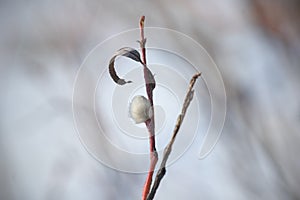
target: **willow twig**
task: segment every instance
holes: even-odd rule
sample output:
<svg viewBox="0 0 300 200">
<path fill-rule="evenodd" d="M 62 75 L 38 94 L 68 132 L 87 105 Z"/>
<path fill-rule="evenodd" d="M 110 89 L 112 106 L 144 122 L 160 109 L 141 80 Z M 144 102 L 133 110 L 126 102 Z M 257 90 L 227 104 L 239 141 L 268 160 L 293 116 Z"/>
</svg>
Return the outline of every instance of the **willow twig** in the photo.
<svg viewBox="0 0 300 200">
<path fill-rule="evenodd" d="M 141 58 L 143 66 L 144 76 L 146 86 L 146 90 L 149 101 L 150 101 L 152 114 L 151 118 L 146 121 L 145 122 L 146 125 L 149 132 L 150 154 L 150 165 L 146 181 L 143 190 L 142 196 L 142 200 L 146 200 L 146 198 L 150 190 L 154 170 L 158 160 L 158 156 L 155 145 L 155 128 L 154 117 L 153 96 L 153 91 L 156 85 L 156 83 L 153 75 L 149 68 L 147 67 L 146 56 L 146 50 L 145 46 L 146 42 L 146 38 L 144 36 L 144 26 L 145 16 L 142 16 L 140 20 L 140 25 L 141 41 L 139 41 L 141 50 L 142 50 L 142 58 Z"/>
<path fill-rule="evenodd" d="M 163 178 L 166 172 L 166 164 L 170 154 L 172 150 L 172 147 L 175 141 L 177 135 L 182 123 L 186 113 L 187 109 L 189 106 L 193 98 L 194 92 L 193 88 L 195 83 L 197 79 L 201 74 L 202 73 L 197 73 L 191 79 L 187 94 L 186 94 L 185 98 L 181 112 L 178 117 L 177 120 L 173 133 L 172 137 L 170 141 L 164 150 L 163 158 L 159 169 L 156 175 L 155 180 L 152 187 L 150 192 L 147 197 L 147 200 L 152 200 L 154 197 L 161 181 Z"/>
</svg>

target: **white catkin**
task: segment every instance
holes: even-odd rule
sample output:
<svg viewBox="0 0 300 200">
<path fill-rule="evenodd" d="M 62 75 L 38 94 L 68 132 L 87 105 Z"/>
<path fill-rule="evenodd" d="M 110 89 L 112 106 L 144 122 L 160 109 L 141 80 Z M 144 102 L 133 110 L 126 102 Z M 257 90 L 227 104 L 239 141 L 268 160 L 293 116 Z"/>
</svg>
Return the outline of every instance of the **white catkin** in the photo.
<svg viewBox="0 0 300 200">
<path fill-rule="evenodd" d="M 143 96 L 139 95 L 137 96 L 135 96 L 132 100 L 129 107 L 129 112 L 130 116 L 134 121 L 136 124 L 144 122 L 148 119 L 151 118 L 152 113 L 150 107 L 151 109 L 151 105 L 148 99 Z"/>
</svg>

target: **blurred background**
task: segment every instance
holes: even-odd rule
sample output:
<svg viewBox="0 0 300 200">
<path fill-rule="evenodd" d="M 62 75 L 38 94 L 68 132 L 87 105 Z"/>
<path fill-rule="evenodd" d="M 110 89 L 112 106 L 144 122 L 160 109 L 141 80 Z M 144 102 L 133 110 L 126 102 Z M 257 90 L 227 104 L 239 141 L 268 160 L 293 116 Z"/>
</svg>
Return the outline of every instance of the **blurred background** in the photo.
<svg viewBox="0 0 300 200">
<path fill-rule="evenodd" d="M 227 115 L 222 135 L 214 151 L 204 160 L 197 159 L 198 144 L 194 144 L 179 160 L 170 167 L 157 193 L 156 199 L 208 199 L 213 200 L 224 199 L 241 200 L 256 199 L 293 200 L 300 199 L 300 163 L 298 155 L 300 151 L 300 36 L 300 0 L 230 0 L 216 1 L 193 0 L 181 1 L 177 0 L 151 1 L 92 0 L 84 2 L 76 0 L 52 1 L 5 1 L 0 2 L 0 93 L 0 199 L 5 200 L 100 199 L 139 199 L 146 175 L 122 173 L 108 168 L 93 159 L 82 146 L 75 131 L 72 115 L 72 89 L 77 70 L 88 52 L 100 42 L 114 34 L 137 27 L 140 15 L 146 15 L 146 25 L 174 29 L 190 36 L 203 45 L 218 65 L 225 84 L 227 95 Z"/>
</svg>

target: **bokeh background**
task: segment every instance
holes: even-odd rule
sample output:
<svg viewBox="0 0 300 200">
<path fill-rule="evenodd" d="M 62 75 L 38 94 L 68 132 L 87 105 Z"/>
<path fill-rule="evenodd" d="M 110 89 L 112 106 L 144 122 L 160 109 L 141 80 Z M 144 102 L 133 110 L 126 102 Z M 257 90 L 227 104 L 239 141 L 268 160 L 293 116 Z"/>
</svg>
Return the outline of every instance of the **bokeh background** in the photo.
<svg viewBox="0 0 300 200">
<path fill-rule="evenodd" d="M 114 34 L 133 28 L 137 28 L 137 22 L 141 15 L 146 15 L 146 25 L 175 29 L 190 36 L 203 45 L 218 65 L 225 84 L 227 95 L 227 115 L 222 135 L 214 151 L 204 160 L 197 159 L 198 144 L 194 144 L 183 157 L 171 166 L 157 193 L 156 199 L 224 199 L 241 200 L 256 199 L 293 200 L 300 199 L 300 163 L 299 159 L 300 145 L 300 36 L 300 2 L 296 0 L 249 0 L 197 1 L 187 0 L 143 1 L 139 0 L 127 1 L 115 0 L 65 1 L 7 1 L 0 1 L 0 93 L 0 199 L 9 200 L 110 199 L 140 199 L 141 191 L 146 175 L 121 173 L 106 167 L 95 160 L 84 149 L 77 136 L 72 117 L 72 89 L 77 70 L 88 52 L 100 42 Z"/>
</svg>

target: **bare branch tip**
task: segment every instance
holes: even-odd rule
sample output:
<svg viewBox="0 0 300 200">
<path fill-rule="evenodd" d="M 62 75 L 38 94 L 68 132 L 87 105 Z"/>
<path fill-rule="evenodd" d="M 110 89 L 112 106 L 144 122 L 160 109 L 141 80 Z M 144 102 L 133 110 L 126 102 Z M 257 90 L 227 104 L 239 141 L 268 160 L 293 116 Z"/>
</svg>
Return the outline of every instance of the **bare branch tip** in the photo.
<svg viewBox="0 0 300 200">
<path fill-rule="evenodd" d="M 193 77 L 193 79 L 197 79 L 198 77 L 202 75 L 202 72 L 200 72 L 196 73 Z"/>
<path fill-rule="evenodd" d="M 143 16 L 145 15 L 141 16 L 140 21 L 140 26 L 143 27 L 144 27 L 145 16 Z"/>
</svg>

